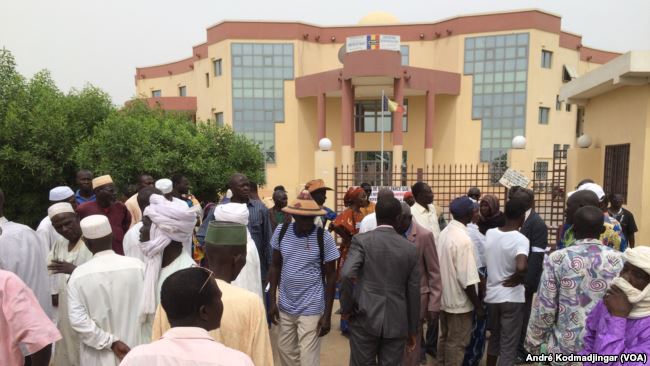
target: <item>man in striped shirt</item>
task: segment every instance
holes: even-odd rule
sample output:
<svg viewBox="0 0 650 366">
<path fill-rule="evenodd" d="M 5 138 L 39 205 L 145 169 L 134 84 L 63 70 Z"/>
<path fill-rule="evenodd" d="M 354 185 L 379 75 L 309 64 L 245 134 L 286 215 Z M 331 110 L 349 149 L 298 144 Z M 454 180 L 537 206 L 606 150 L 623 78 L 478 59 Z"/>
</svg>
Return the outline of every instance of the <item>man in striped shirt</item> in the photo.
<svg viewBox="0 0 650 366">
<path fill-rule="evenodd" d="M 303 365 L 318 366 L 320 362 L 320 338 L 330 332 L 332 306 L 334 297 L 336 276 L 335 263 L 339 256 L 335 241 L 329 233 L 314 224 L 314 217 L 324 215 L 325 211 L 313 200 L 309 192 L 304 190 L 292 204 L 282 208 L 283 212 L 293 215 L 295 222 L 278 226 L 271 240 L 273 251 L 273 261 L 269 272 L 271 301 L 269 315 L 274 325 L 279 323 L 278 349 L 282 366 L 296 366 Z M 276 300 L 276 292 L 279 284 L 279 304 Z"/>
</svg>

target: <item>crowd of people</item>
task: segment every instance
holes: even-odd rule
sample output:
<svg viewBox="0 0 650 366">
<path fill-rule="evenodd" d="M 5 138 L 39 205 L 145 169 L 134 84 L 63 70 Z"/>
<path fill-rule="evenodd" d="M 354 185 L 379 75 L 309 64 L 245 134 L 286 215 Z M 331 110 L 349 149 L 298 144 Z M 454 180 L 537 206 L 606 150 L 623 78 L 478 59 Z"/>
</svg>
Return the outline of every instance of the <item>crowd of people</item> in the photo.
<svg viewBox="0 0 650 366">
<path fill-rule="evenodd" d="M 65 186 L 51 188 L 47 213 L 36 230 L 4 218 L 5 193 L 0 192 L 0 365 L 85 365 L 273 365 L 275 356 L 283 366 L 320 365 L 322 338 L 336 328 L 350 340 L 350 365 L 426 365 L 428 353 L 438 365 L 477 365 L 486 357 L 488 366 L 540 362 L 554 364 L 645 364 L 650 353 L 650 246 L 634 246 L 637 228 L 633 214 L 623 207 L 625 197 L 613 191 L 609 196 L 592 180 L 583 181 L 567 196 L 565 221 L 554 240 L 549 240 L 549 228 L 535 209 L 534 191 L 519 187 L 510 188 L 505 202 L 474 187 L 448 204 L 451 221 L 446 221 L 429 185 L 417 181 L 399 202 L 390 189 L 374 192 L 368 183 L 349 188 L 343 200 L 345 208 L 339 213 L 325 206 L 330 189 L 321 178 L 308 181 L 293 200 L 283 186 L 275 187 L 270 208 L 259 198 L 257 185 L 241 174 L 231 176 L 227 194 L 218 202 L 201 204 L 189 191 L 190 182 L 181 175 L 156 180 L 146 173 L 137 177 L 137 192 L 121 202 L 110 174 L 97 177 L 82 169 L 76 174 L 77 191 Z M 340 324 L 332 326 L 332 313 L 340 313 Z M 273 350 L 270 333 L 274 326 L 277 337 Z"/>
</svg>

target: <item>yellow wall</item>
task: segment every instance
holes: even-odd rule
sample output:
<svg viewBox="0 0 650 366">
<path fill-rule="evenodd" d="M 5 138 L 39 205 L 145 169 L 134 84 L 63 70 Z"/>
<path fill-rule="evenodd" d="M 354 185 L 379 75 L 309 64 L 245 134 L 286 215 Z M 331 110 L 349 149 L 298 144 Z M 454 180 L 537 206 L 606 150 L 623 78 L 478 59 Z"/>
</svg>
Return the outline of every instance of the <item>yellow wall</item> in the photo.
<svg viewBox="0 0 650 366">
<path fill-rule="evenodd" d="M 585 107 L 585 133 L 593 138 L 593 147 L 600 150 L 600 161 L 603 166 L 593 166 L 583 178 L 591 178 L 602 185 L 603 181 L 603 171 L 606 145 L 630 143 L 630 153 L 628 183 L 628 207 L 633 213 L 641 232 L 637 237 L 637 243 L 650 244 L 650 226 L 644 224 L 645 218 L 650 217 L 650 192 L 643 189 L 644 183 L 650 181 L 650 163 L 650 159 L 648 142 L 650 123 L 650 85 L 643 86 L 628 86 L 603 94 L 588 101 Z M 588 165 L 589 161 L 578 161 L 581 169 Z"/>
</svg>

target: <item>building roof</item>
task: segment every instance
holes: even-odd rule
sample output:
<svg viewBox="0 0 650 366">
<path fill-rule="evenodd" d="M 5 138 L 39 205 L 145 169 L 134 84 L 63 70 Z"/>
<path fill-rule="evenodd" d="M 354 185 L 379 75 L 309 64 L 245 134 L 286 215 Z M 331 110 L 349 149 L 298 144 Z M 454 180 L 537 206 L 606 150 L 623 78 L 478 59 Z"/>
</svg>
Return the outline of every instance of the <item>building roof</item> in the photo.
<svg viewBox="0 0 650 366">
<path fill-rule="evenodd" d="M 624 86 L 637 85 L 647 85 L 650 81 L 650 51 L 630 51 L 568 83 L 561 88 L 559 96 L 561 101 L 566 101 L 577 104 L 585 104 L 587 100 L 594 97 L 608 92 Z"/>
</svg>

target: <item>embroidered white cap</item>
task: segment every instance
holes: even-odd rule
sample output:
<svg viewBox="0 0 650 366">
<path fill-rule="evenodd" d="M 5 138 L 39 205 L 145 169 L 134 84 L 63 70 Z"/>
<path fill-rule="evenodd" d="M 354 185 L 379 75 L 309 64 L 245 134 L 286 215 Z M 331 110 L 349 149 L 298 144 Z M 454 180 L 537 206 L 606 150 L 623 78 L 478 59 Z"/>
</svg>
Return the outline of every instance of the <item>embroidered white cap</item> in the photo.
<svg viewBox="0 0 650 366">
<path fill-rule="evenodd" d="M 102 238 L 112 233 L 111 227 L 107 217 L 102 215 L 91 215 L 81 220 L 80 224 L 82 231 L 84 237 L 88 239 L 95 239 Z"/>
<path fill-rule="evenodd" d="M 54 202 L 62 201 L 67 199 L 73 196 L 74 192 L 70 187 L 66 186 L 59 186 L 54 188 L 49 191 L 49 201 Z"/>
<path fill-rule="evenodd" d="M 60 202 L 52 205 L 48 208 L 48 217 L 51 219 L 55 216 L 62 213 L 72 213 L 74 214 L 75 212 L 71 204 L 66 202 Z"/>
<path fill-rule="evenodd" d="M 173 184 L 171 180 L 166 178 L 162 178 L 164 179 L 160 179 L 155 182 L 155 188 L 161 191 L 163 193 L 161 194 L 166 194 L 171 193 L 173 188 Z"/>
</svg>

